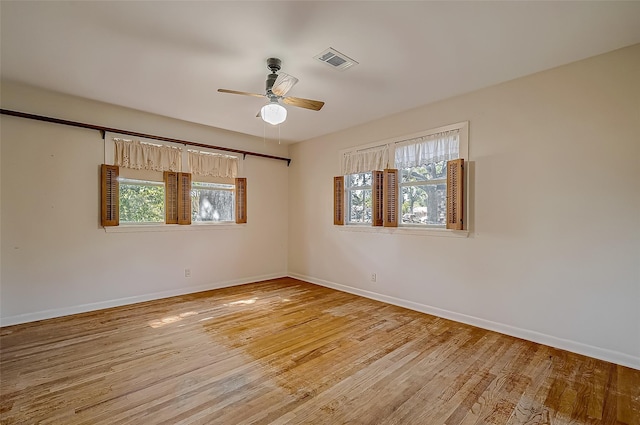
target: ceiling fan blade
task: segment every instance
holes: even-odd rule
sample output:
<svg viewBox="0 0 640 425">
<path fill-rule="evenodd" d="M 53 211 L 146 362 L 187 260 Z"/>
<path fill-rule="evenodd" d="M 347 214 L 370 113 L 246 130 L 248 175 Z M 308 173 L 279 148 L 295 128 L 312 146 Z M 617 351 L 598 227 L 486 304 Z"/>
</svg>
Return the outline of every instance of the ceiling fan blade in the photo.
<svg viewBox="0 0 640 425">
<path fill-rule="evenodd" d="M 288 105 L 309 109 L 316 111 L 318 111 L 324 106 L 324 102 L 320 101 L 301 98 L 293 97 L 283 97 L 282 102 Z"/>
<path fill-rule="evenodd" d="M 275 95 L 279 96 L 283 96 L 299 81 L 297 78 L 285 73 L 280 72 L 272 87 L 272 91 Z"/>
<path fill-rule="evenodd" d="M 232 90 L 224 89 L 218 89 L 218 92 L 226 93 L 243 95 L 257 97 L 265 97 L 265 95 L 264 94 L 260 94 L 245 92 Z"/>
</svg>

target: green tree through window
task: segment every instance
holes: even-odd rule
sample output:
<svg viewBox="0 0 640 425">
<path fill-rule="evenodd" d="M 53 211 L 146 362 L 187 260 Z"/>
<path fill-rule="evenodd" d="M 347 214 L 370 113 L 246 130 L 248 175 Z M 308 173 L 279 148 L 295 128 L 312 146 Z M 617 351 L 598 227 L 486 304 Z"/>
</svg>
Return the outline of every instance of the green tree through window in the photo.
<svg viewBox="0 0 640 425">
<path fill-rule="evenodd" d="M 136 180 L 122 179 L 119 185 L 119 205 L 120 222 L 132 223 L 165 222 L 165 217 L 164 205 L 165 206 L 164 184 L 160 182 L 152 182 Z"/>
<path fill-rule="evenodd" d="M 406 168 L 401 170 L 402 179 L 400 185 L 402 200 L 402 222 L 409 224 L 424 224 L 441 226 L 445 224 L 446 204 L 446 165 L 445 160 L 416 167 Z"/>
</svg>

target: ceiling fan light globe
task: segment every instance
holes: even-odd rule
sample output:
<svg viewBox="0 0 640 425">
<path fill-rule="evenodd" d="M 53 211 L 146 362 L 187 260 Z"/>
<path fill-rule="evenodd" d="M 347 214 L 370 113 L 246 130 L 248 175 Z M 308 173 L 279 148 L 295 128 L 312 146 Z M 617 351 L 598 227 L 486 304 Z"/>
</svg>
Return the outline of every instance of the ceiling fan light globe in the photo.
<svg viewBox="0 0 640 425">
<path fill-rule="evenodd" d="M 281 105 L 277 103 L 270 103 L 264 106 L 263 106 L 260 112 L 261 118 L 266 122 L 273 125 L 278 125 L 285 121 L 287 116 L 287 110 Z"/>
</svg>

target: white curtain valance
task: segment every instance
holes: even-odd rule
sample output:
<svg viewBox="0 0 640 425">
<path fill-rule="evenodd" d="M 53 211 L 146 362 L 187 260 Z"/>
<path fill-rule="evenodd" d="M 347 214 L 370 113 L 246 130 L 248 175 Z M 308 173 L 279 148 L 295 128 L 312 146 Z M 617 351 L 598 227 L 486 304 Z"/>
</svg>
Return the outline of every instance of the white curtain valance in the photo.
<svg viewBox="0 0 640 425">
<path fill-rule="evenodd" d="M 369 172 L 375 170 L 382 170 L 388 167 L 389 159 L 389 145 L 383 145 L 375 147 L 362 149 L 345 153 L 342 159 L 342 167 L 341 174 L 346 175 L 358 173 Z"/>
<path fill-rule="evenodd" d="M 395 148 L 395 168 L 405 168 L 421 166 L 431 163 L 450 160 L 459 158 L 459 129 L 449 131 L 421 137 L 396 143 Z"/>
<path fill-rule="evenodd" d="M 238 158 L 234 156 L 196 151 L 188 150 L 188 163 L 190 172 L 195 175 L 226 178 L 233 178 L 237 177 L 238 171 Z"/>
<path fill-rule="evenodd" d="M 137 141 L 114 138 L 115 148 L 115 153 L 114 164 L 123 167 L 139 170 L 160 171 L 180 171 L 181 167 L 181 148 L 164 145 L 158 145 Z"/>
</svg>

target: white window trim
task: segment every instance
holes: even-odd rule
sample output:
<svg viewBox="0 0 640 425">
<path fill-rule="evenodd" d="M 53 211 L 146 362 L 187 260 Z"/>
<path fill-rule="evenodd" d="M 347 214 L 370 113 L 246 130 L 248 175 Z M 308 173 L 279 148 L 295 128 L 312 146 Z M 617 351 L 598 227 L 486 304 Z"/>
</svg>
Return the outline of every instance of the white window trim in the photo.
<svg viewBox="0 0 640 425">
<path fill-rule="evenodd" d="M 427 237 L 441 237 L 464 238 L 468 238 L 469 234 L 469 230 L 454 230 L 442 228 L 424 227 L 420 227 L 407 225 L 400 227 L 394 227 L 372 226 L 367 223 L 359 223 L 355 224 L 338 226 L 333 226 L 337 231 L 352 232 L 362 232 L 367 233 L 409 235 Z"/>
<path fill-rule="evenodd" d="M 239 229 L 247 226 L 247 223 L 224 222 L 198 222 L 187 225 L 151 223 L 145 224 L 138 223 L 132 224 L 121 224 L 118 226 L 110 226 L 104 227 L 105 233 L 132 233 L 155 232 L 195 231 L 198 231 L 219 230 L 217 231 Z"/>
<path fill-rule="evenodd" d="M 335 226 L 341 231 L 349 231 L 370 232 L 390 234 L 405 234 L 425 236 L 468 237 L 469 233 L 469 173 L 465 171 L 464 176 L 465 197 L 464 204 L 465 230 L 457 230 L 398 223 L 398 227 L 389 227 L 373 226 L 369 223 L 348 223 L 347 218 L 348 213 L 345 207 L 345 226 Z M 459 130 L 459 158 L 464 159 L 465 163 L 469 163 L 469 120 L 460 122 L 392 138 L 339 150 L 338 155 L 338 165 L 340 170 L 344 154 L 366 149 L 385 146 L 389 146 L 389 167 L 394 169 L 395 159 L 395 145 L 409 140 L 455 130 Z M 348 205 L 346 198 L 347 191 L 345 186 L 345 206 Z M 399 203 L 402 196 L 398 196 Z"/>
</svg>

